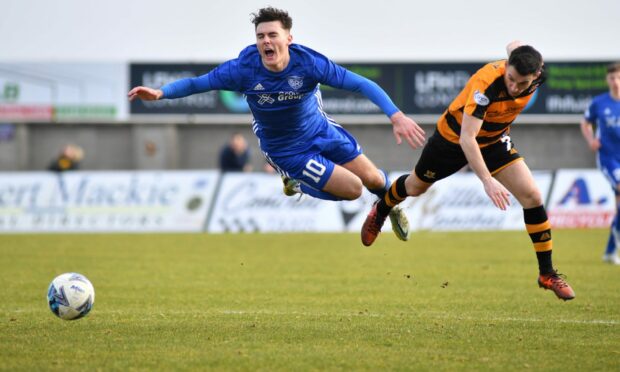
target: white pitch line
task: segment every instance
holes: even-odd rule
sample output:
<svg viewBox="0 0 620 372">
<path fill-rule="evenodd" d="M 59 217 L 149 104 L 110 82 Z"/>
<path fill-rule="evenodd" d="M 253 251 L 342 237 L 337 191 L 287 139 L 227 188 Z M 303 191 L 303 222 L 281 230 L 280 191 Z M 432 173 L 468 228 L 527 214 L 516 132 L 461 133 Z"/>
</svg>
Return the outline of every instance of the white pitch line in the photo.
<svg viewBox="0 0 620 372">
<path fill-rule="evenodd" d="M 585 324 L 620 325 L 620 321 L 614 320 L 600 320 L 596 319 L 588 320 L 564 319 L 540 318 L 528 318 L 506 317 L 483 318 L 456 316 L 449 316 L 442 314 L 430 314 L 412 314 L 417 318 L 421 318 L 426 317 L 435 319 L 456 320 L 472 321 L 499 322 L 549 322 L 575 324 Z M 353 313 L 331 313 L 291 312 L 282 312 L 265 310 L 259 311 L 229 310 L 224 310 L 219 313 L 231 315 L 275 315 L 298 316 L 318 317 L 323 316 L 350 316 L 386 318 L 389 317 L 399 317 L 400 315 L 369 313 L 365 312 Z"/>
<path fill-rule="evenodd" d="M 614 320 L 596 319 L 586 320 L 570 319 L 536 318 L 500 317 L 485 318 L 483 317 L 478 318 L 469 316 L 452 316 L 444 314 L 414 313 L 404 314 L 382 314 L 363 311 L 347 313 L 335 313 L 284 311 L 260 310 L 256 311 L 238 310 L 208 310 L 206 311 L 158 311 L 155 315 L 164 317 L 178 315 L 206 315 L 211 314 L 236 315 L 253 315 L 258 316 L 262 315 L 285 316 L 324 317 L 359 317 L 388 318 L 401 317 L 406 316 L 416 318 L 423 318 L 464 321 L 505 322 L 536 322 L 591 325 L 605 325 L 616 326 L 620 325 L 620 320 Z M 9 311 L 0 311 L 0 316 L 9 316 L 12 314 L 35 313 L 40 311 L 33 309 L 17 309 Z M 122 311 L 104 311 L 93 309 L 93 313 L 104 314 L 122 315 L 127 313 Z"/>
<path fill-rule="evenodd" d="M 557 323 L 580 324 L 591 324 L 614 325 L 620 325 L 620 321 L 612 320 L 599 320 L 595 319 L 591 320 L 562 319 L 542 318 L 517 318 L 513 317 L 499 318 L 485 318 L 463 317 L 443 317 L 439 316 L 438 318 L 458 320 L 475 321 L 487 321 L 491 322 L 495 321 L 502 322 L 553 322 Z"/>
</svg>

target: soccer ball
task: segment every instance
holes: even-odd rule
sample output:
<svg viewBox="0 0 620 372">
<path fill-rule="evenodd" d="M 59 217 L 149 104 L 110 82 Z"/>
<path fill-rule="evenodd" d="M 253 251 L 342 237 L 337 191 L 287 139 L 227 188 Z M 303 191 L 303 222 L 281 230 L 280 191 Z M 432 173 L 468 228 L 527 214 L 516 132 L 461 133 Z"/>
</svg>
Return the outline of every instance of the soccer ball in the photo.
<svg viewBox="0 0 620 372">
<path fill-rule="evenodd" d="M 94 303 L 95 297 L 94 287 L 86 277 L 77 273 L 65 273 L 54 278 L 49 287 L 47 297 L 50 310 L 58 317 L 65 320 L 73 320 L 81 318 L 89 313 Z"/>
</svg>

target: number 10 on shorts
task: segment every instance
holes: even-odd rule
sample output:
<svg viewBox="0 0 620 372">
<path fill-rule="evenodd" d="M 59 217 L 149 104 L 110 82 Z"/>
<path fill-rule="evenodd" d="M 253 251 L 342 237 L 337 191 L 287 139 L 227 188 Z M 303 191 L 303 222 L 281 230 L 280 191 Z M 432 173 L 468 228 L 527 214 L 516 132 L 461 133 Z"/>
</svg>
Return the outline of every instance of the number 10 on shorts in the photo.
<svg viewBox="0 0 620 372">
<path fill-rule="evenodd" d="M 326 167 L 322 164 L 311 158 L 306 164 L 305 168 L 302 173 L 305 176 L 311 178 L 317 185 L 320 181 L 321 176 L 325 173 Z"/>
</svg>

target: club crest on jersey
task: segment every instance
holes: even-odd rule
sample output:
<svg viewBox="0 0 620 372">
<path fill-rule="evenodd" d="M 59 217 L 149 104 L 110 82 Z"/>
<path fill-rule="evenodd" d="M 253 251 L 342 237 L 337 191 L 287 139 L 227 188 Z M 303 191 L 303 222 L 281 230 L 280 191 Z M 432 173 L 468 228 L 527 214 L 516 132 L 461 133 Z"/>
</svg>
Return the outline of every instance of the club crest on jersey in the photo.
<svg viewBox="0 0 620 372">
<path fill-rule="evenodd" d="M 287 79 L 289 85 L 295 90 L 296 90 L 300 89 L 303 85 L 303 77 L 295 76 L 289 76 Z"/>
<path fill-rule="evenodd" d="M 488 97 L 487 97 L 482 93 L 480 91 L 476 90 L 474 93 L 474 101 L 479 105 L 483 106 L 487 106 L 488 105 L 490 101 Z"/>
</svg>

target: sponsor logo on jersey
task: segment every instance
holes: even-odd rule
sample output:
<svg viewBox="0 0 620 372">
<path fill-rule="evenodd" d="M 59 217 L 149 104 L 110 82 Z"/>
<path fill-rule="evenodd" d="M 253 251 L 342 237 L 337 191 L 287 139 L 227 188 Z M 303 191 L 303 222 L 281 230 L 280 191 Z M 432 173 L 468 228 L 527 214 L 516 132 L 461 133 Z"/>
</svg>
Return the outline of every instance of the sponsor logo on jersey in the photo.
<svg viewBox="0 0 620 372">
<path fill-rule="evenodd" d="M 610 117 L 605 117 L 604 120 L 607 127 L 614 128 L 620 128 L 620 116 L 608 116 Z"/>
<path fill-rule="evenodd" d="M 287 79 L 289 85 L 295 90 L 296 90 L 300 89 L 303 85 L 303 77 L 297 76 L 289 76 Z"/>
<path fill-rule="evenodd" d="M 302 99 L 305 95 L 304 93 L 301 93 L 289 91 L 287 92 L 279 92 L 278 95 L 277 100 L 279 101 L 298 100 Z"/>
<path fill-rule="evenodd" d="M 261 105 L 268 104 L 272 104 L 276 102 L 276 101 L 281 102 L 295 100 L 301 100 L 306 94 L 302 93 L 291 91 L 285 92 L 278 92 L 277 96 L 270 94 L 265 93 L 256 95 L 258 96 L 257 104 Z"/>
<path fill-rule="evenodd" d="M 253 90 L 258 91 L 265 90 L 265 89 L 260 82 L 253 88 Z"/>
<path fill-rule="evenodd" d="M 275 101 L 271 96 L 270 94 L 259 94 L 260 99 L 256 102 L 261 105 L 262 105 L 266 103 L 273 104 Z"/>
<path fill-rule="evenodd" d="M 488 97 L 487 97 L 482 93 L 480 91 L 476 90 L 474 93 L 474 101 L 479 105 L 483 106 L 487 106 L 489 103 L 490 102 Z"/>
</svg>

